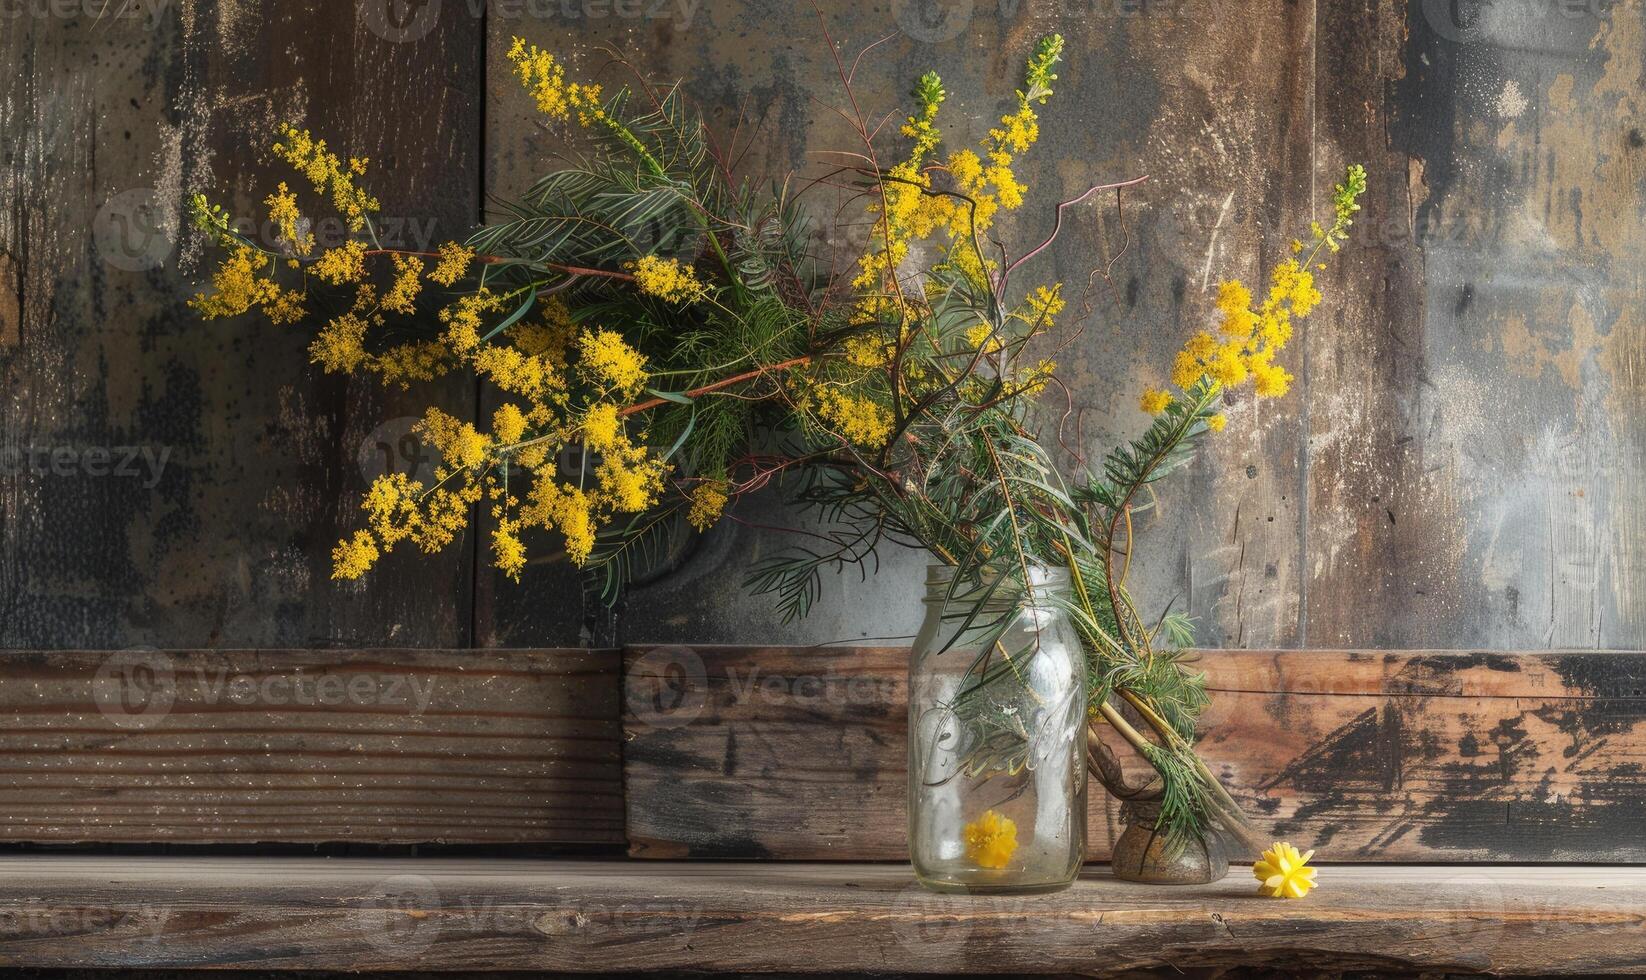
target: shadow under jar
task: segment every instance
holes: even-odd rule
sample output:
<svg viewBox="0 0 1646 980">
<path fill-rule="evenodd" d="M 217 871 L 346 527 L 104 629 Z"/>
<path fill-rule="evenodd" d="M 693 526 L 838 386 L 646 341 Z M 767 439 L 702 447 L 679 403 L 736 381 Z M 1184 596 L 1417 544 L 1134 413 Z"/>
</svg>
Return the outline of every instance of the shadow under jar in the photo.
<svg viewBox="0 0 1646 980">
<path fill-rule="evenodd" d="M 925 619 L 912 651 L 910 674 L 910 854 L 918 881 L 934 891 L 976 893 L 1029 893 L 1059 890 L 1075 881 L 1085 857 L 1086 807 L 1085 725 L 1087 705 L 1086 665 L 1077 634 L 1053 596 L 1068 593 L 1068 572 L 1060 569 L 1030 568 L 1028 589 L 1006 582 L 990 596 L 986 587 L 968 583 L 949 599 L 954 568 L 935 564 L 928 567 Z M 965 621 L 980 600 L 984 607 L 970 624 Z"/>
</svg>

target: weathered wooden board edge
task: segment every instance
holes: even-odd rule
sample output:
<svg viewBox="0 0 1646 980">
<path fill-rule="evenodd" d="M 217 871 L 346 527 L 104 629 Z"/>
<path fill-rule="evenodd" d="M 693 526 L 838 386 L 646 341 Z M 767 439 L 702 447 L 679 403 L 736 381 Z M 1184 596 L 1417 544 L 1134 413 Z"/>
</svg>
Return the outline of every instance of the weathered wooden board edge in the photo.
<svg viewBox="0 0 1646 980">
<path fill-rule="evenodd" d="M 1632 735 L 1646 719 L 1646 654 L 1628 651 L 1473 651 L 1204 650 L 1200 654 L 1214 700 L 1202 741 L 1214 769 L 1271 832 L 1348 861 L 1645 861 L 1646 809 L 1629 803 L 1645 796 Z M 630 648 L 625 665 L 625 793 L 631 856 L 664 859 L 904 860 L 902 710 L 906 649 L 673 646 Z M 1093 791 L 1088 857 L 1104 861 L 1123 824 L 1119 806 Z M 1518 768 L 1500 787 L 1494 771 L 1508 764 Z M 1428 720 L 1448 727 L 1425 732 Z"/>
<path fill-rule="evenodd" d="M 620 845 L 625 841 L 618 720 L 621 651 L 605 648 L 441 649 L 364 648 L 360 649 L 0 650 L 0 844 L 363 844 Z"/>
<path fill-rule="evenodd" d="M 1320 887 L 1302 903 L 1261 898 L 1243 874 L 1207 886 L 1136 886 L 1091 869 L 1070 890 L 1043 896 L 955 896 L 926 893 L 902 866 L 465 860 L 160 859 L 0 857 L 0 966 L 43 968 L 157 968 L 361 971 L 521 970 L 596 973 L 684 970 L 760 974 L 887 973 L 1126 975 L 1141 970 L 1245 967 L 1540 974 L 1630 972 L 1646 961 L 1646 868 L 1323 867 Z"/>
</svg>

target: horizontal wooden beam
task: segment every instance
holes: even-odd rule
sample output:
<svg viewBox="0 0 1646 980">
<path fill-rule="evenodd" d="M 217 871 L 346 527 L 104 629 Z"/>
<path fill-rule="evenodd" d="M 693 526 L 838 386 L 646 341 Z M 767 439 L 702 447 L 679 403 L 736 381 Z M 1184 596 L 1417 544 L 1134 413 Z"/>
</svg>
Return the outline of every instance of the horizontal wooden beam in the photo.
<svg viewBox="0 0 1646 980">
<path fill-rule="evenodd" d="M 1340 861 L 1646 861 L 1646 653 L 1532 653 L 1207 650 L 1199 657 L 1213 698 L 1202 727 L 1201 751 L 1221 778 L 1272 838 L 1288 839 Z M 894 648 L 657 647 L 626 653 L 625 782 L 631 855 L 653 857 L 902 860 L 906 858 L 906 650 Z M 1114 801 L 1092 792 L 1090 856 L 1105 860 L 1123 825 Z"/>
<path fill-rule="evenodd" d="M 0 842 L 119 842 L 620 843 L 624 840 L 618 736 L 619 660 L 615 650 L 516 650 L 0 651 Z"/>
<path fill-rule="evenodd" d="M 45 968 L 253 968 L 260 970 L 524 970 L 560 972 L 717 971 L 744 973 L 884 973 L 1119 974 L 1146 969 L 1251 966 L 1303 971 L 1402 969 L 1550 974 L 1637 970 L 1646 959 L 1646 869 L 1603 868 L 1340 866 L 1322 868 L 1319 888 L 1303 902 L 1261 898 L 1243 873 L 1209 886 L 1142 886 L 1122 882 L 1095 868 L 1066 892 L 1036 897 L 938 896 L 919 889 L 904 866 L 436 860 L 192 859 L 10 856 L 0 860 L 0 966 Z"/>
</svg>

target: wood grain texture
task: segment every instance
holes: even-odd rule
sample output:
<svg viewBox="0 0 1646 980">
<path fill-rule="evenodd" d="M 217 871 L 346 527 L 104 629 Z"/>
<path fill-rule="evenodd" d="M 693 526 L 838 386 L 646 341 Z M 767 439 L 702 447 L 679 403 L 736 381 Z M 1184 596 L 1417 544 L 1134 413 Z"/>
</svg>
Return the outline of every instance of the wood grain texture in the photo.
<svg viewBox="0 0 1646 980">
<path fill-rule="evenodd" d="M 623 839 L 615 652 L 583 650 L 457 651 L 248 651 L 0 652 L 0 842 L 118 842 L 617 843 Z"/>
<path fill-rule="evenodd" d="M 1325 867 L 1320 888 L 1304 903 L 1265 899 L 1239 874 L 1211 886 L 1140 887 L 1092 870 L 1066 892 L 1028 898 L 934 895 L 919 889 L 903 866 L 856 866 L 391 860 L 6 858 L 0 860 L 0 964 L 13 967 L 255 968 L 265 970 L 520 970 L 570 972 L 882 973 L 1135 975 L 1137 971 L 1267 967 L 1294 970 L 1418 970 L 1508 974 L 1631 973 L 1646 959 L 1646 870 L 1610 868 Z"/>
<path fill-rule="evenodd" d="M 1340 268 L 1328 273 L 1328 322 L 1307 337 L 1305 389 L 1309 418 L 1307 646 L 1641 649 L 1646 643 L 1640 586 L 1646 566 L 1646 517 L 1637 488 L 1646 474 L 1646 433 L 1637 412 L 1646 377 L 1640 358 L 1646 314 L 1646 186 L 1638 179 L 1646 157 L 1640 126 L 1646 11 L 1637 3 L 1560 6 L 1526 1 L 1476 5 L 1346 1 L 1320 4 L 1319 71 L 1319 193 L 1344 160 L 1364 160 L 1372 175 L 1364 211 Z"/>
<path fill-rule="evenodd" d="M 422 562 L 408 554 L 364 586 L 331 583 L 329 550 L 356 520 L 358 500 L 385 446 L 392 466 L 415 464 L 398 439 L 430 400 L 464 416 L 472 411 L 472 384 L 438 387 L 407 396 L 324 376 L 306 354 L 309 332 L 250 316 L 207 323 L 184 305 L 211 271 L 183 212 L 188 194 L 205 191 L 271 245 L 263 199 L 279 179 L 308 190 L 266 151 L 281 120 L 304 126 L 377 163 L 366 184 L 382 202 L 383 238 L 403 242 L 462 237 L 478 215 L 479 28 L 473 18 L 454 18 L 414 41 L 395 43 L 366 14 L 373 4 L 319 0 L 24 4 L 7 11 L 0 52 L 0 316 L 0 647 L 463 645 L 469 641 L 469 555 L 461 546 Z M 337 239 L 339 227 L 316 224 L 321 241 Z"/>
<path fill-rule="evenodd" d="M 1206 651 L 1202 662 L 1214 700 L 1202 727 L 1202 752 L 1266 833 L 1341 861 L 1646 861 L 1646 653 L 1495 654 L 1454 652 Z M 630 852 L 635 856 L 869 860 L 906 860 L 905 651 L 891 648 L 666 648 L 627 654 L 624 773 Z M 1088 854 L 1103 860 L 1124 825 L 1113 802 L 1093 792 Z"/>
</svg>

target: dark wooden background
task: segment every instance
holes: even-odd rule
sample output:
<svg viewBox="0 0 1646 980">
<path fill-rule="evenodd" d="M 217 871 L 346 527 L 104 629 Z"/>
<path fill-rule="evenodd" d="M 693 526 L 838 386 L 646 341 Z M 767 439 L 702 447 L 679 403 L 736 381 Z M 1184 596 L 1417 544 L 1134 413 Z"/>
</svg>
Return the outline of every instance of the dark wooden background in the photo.
<svg viewBox="0 0 1646 980">
<path fill-rule="evenodd" d="M 1045 271 L 1077 286 L 1113 254 L 1118 296 L 1098 295 L 1081 341 L 1064 359 L 1088 453 L 1140 429 L 1135 391 L 1165 374 L 1171 352 L 1202 319 L 1219 275 L 1256 276 L 1326 198 L 1344 162 L 1364 161 L 1372 183 L 1354 240 L 1323 281 L 1329 299 L 1293 352 L 1294 397 L 1238 414 L 1199 464 L 1169 486 L 1146 528 L 1138 591 L 1195 615 L 1211 648 L 1646 648 L 1646 425 L 1642 425 L 1646 150 L 1641 109 L 1646 20 L 1639 2 L 1519 0 L 1126 0 L 826 0 L 828 27 L 849 49 L 897 33 L 862 64 L 857 87 L 877 109 L 893 109 L 919 70 L 937 67 L 951 93 L 946 132 L 975 139 L 1006 104 L 1033 38 L 1054 29 L 1070 38 L 1058 92 L 1025 171 L 1042 204 L 1098 181 L 1149 174 L 1119 223 L 1112 212 L 1087 212 Z M 478 395 L 463 384 L 405 396 L 323 376 L 306 362 L 304 331 L 245 321 L 202 323 L 183 304 L 206 272 L 197 243 L 178 231 L 183 196 L 201 189 L 251 215 L 278 172 L 266 150 L 274 123 L 291 119 L 375 160 L 373 187 L 404 241 L 460 237 L 489 196 L 520 191 L 557 148 L 506 71 L 502 52 L 515 33 L 564 53 L 578 72 L 601 73 L 601 44 L 621 46 L 657 77 L 682 76 L 717 126 L 729 128 L 743 105 L 762 127 L 751 166 L 807 168 L 807 147 L 842 144 L 831 65 L 809 4 L 765 0 L 423 0 L 409 4 L 307 0 L 135 0 L 95 3 L 8 5 L 0 38 L 0 344 L 0 647 L 568 646 L 622 642 L 858 642 L 913 630 L 918 556 L 890 554 L 872 583 L 843 577 L 811 620 L 788 628 L 738 588 L 741 567 L 783 540 L 728 524 L 612 616 L 586 605 L 565 570 L 536 565 L 519 587 L 500 582 L 466 544 L 433 561 L 398 555 L 364 586 L 330 582 L 327 552 L 352 519 L 373 458 L 415 465 L 404 427 L 428 400 L 473 415 Z M 98 447 L 138 447 L 164 463 L 156 475 L 99 475 Z M 1018 243 L 1045 233 L 1050 209 L 1039 205 L 1000 226 Z"/>
</svg>

